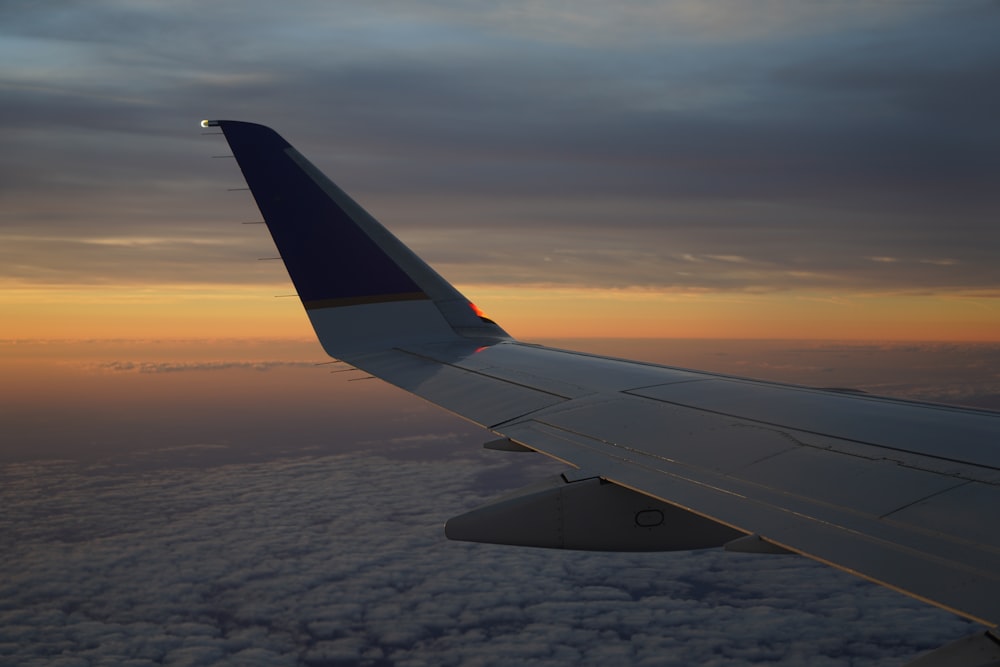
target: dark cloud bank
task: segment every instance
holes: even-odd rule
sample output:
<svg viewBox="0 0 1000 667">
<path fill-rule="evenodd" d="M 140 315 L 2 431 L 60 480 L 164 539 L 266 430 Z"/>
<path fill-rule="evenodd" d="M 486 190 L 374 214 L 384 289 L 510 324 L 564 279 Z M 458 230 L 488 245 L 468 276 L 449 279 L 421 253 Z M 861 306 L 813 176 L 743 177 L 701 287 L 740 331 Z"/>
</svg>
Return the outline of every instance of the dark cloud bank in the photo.
<svg viewBox="0 0 1000 667">
<path fill-rule="evenodd" d="M 849 4 L 720 2 L 697 10 L 684 3 L 624 3 L 613 12 L 586 2 L 569 9 L 547 3 L 505 5 L 300 3 L 291 8 L 248 2 L 150 6 L 101 0 L 84 6 L 22 3 L 0 11 L 0 45 L 10 53 L 8 73 L 0 77 L 5 148 L 0 158 L 4 275 L 32 283 L 86 283 L 127 276 L 143 281 L 275 280 L 236 263 L 254 255 L 254 240 L 213 224 L 254 214 L 247 198 L 224 195 L 239 179 L 231 164 L 209 164 L 216 138 L 198 136 L 197 121 L 208 114 L 270 123 L 366 205 L 463 281 L 739 289 L 748 279 L 723 265 L 693 266 L 683 256 L 740 256 L 757 274 L 755 289 L 798 287 L 945 290 L 996 289 L 998 135 L 997 131 L 1000 10 L 991 2 Z M 127 250 L 91 241 L 108 236 L 155 236 L 157 243 Z M 559 250 L 583 262 L 547 266 L 543 260 Z M 894 257 L 894 263 L 866 261 L 866 257 Z M 621 252 L 602 262 L 609 246 Z"/>
</svg>

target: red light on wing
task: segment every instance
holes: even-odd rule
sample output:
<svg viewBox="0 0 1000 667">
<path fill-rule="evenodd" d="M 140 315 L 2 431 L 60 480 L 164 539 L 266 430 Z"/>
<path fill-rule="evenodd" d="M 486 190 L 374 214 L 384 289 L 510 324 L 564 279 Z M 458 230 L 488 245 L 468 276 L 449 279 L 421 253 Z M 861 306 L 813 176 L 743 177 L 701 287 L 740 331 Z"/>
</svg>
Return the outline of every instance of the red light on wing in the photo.
<svg viewBox="0 0 1000 667">
<path fill-rule="evenodd" d="M 493 324 L 493 321 L 486 316 L 484 312 L 473 303 L 469 302 L 469 306 L 475 314 L 478 317 L 485 322 Z"/>
</svg>

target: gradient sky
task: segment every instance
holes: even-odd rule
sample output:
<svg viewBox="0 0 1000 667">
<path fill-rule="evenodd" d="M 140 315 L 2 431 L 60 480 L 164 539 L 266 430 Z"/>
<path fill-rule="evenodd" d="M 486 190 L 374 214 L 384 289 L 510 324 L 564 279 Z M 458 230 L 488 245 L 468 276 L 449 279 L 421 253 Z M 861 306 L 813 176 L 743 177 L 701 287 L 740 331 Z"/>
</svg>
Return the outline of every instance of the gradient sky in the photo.
<svg viewBox="0 0 1000 667">
<path fill-rule="evenodd" d="M 248 119 L 273 126 L 511 332 L 521 337 L 582 336 L 1000 340 L 1000 224 L 1000 128 L 1000 6 L 996 1 L 831 3 L 764 0 L 701 2 L 378 2 L 7 2 L 0 6 L 0 309 L 5 339 L 177 336 L 308 336 L 306 321 L 294 299 L 274 299 L 290 290 L 280 262 L 256 261 L 275 254 L 262 227 L 239 225 L 258 216 L 237 172 L 219 136 L 201 136 L 200 118 Z"/>
</svg>

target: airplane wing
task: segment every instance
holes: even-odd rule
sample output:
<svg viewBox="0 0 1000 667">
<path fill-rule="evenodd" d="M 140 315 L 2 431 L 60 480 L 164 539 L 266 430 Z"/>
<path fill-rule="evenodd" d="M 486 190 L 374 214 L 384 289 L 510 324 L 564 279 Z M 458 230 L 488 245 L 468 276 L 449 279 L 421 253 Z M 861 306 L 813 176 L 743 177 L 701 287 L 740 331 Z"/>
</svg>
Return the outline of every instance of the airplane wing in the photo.
<svg viewBox="0 0 1000 667">
<path fill-rule="evenodd" d="M 731 550 L 800 554 L 907 594 L 993 628 L 1000 624 L 1000 413 L 767 382 L 542 347 L 514 340 L 374 219 L 274 131 L 253 123 L 212 119 L 202 125 L 220 128 L 230 145 L 320 341 L 329 354 L 488 429 L 497 436 L 487 447 L 537 451 L 569 464 L 572 470 L 449 521 L 445 531 L 450 538 L 507 544 L 602 550 L 670 550 L 725 546 Z M 992 630 L 925 657 L 919 664 L 954 664 L 971 650 L 980 665 L 1000 658 L 1000 640 Z"/>
</svg>

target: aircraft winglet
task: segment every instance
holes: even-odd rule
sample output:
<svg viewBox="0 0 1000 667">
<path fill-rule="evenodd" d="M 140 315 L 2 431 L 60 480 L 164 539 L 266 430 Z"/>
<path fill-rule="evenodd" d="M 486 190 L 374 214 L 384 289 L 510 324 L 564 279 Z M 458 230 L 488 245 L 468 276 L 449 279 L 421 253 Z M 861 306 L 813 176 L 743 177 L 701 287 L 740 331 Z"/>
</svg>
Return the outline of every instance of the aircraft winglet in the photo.
<svg viewBox="0 0 1000 667">
<path fill-rule="evenodd" d="M 260 124 L 227 120 L 203 120 L 202 127 L 218 127 L 224 133 L 325 351 L 336 357 L 378 350 L 404 343 L 463 337 L 502 340 L 510 337 L 353 200 L 273 130 Z"/>
</svg>

